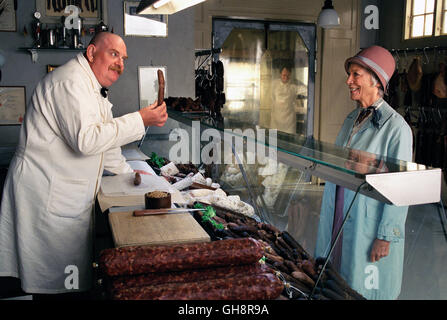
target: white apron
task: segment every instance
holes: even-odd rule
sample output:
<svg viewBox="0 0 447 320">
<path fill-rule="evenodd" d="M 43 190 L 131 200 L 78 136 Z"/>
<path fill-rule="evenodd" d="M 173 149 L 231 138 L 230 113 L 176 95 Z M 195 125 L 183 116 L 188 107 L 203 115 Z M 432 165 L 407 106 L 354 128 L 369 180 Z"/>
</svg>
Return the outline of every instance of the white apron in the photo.
<svg viewBox="0 0 447 320">
<path fill-rule="evenodd" d="M 78 289 L 83 292 L 91 287 L 92 251 L 92 210 L 104 168 L 116 174 L 132 171 L 120 152 L 120 146 L 142 138 L 145 130 L 141 117 L 137 111 L 114 119 L 111 110 L 112 104 L 100 95 L 100 86 L 83 55 L 79 55 L 47 75 L 37 86 L 29 104 L 21 130 L 18 148 L 11 162 L 5 183 L 0 216 L 0 276 L 20 277 L 23 290 L 28 293 L 55 293 L 72 292 L 76 287 L 76 269 L 78 273 Z"/>
<path fill-rule="evenodd" d="M 271 112 L 271 123 L 270 128 L 289 133 L 296 134 L 296 115 L 295 106 L 297 95 L 298 88 L 297 85 L 289 83 L 284 84 L 282 81 L 276 81 L 273 86 L 273 96 Z"/>
</svg>

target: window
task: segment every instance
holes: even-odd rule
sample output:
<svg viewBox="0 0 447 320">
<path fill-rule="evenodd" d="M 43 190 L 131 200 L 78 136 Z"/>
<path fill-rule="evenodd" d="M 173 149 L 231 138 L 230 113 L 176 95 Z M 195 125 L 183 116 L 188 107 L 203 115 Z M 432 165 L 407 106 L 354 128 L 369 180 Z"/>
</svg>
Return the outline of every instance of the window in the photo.
<svg viewBox="0 0 447 320">
<path fill-rule="evenodd" d="M 442 16 L 442 34 L 445 35 L 447 34 L 447 0 L 445 0 L 443 1 Z"/>
<path fill-rule="evenodd" d="M 405 39 L 410 39 L 428 37 L 438 36 L 447 34 L 447 0 L 407 0 L 406 13 L 405 35 Z"/>
</svg>

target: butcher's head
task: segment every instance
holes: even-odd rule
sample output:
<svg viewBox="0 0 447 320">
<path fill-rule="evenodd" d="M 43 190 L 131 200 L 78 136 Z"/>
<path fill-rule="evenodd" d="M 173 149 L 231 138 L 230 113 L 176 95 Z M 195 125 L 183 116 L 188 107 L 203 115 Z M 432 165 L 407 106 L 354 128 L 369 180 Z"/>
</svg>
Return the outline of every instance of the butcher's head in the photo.
<svg viewBox="0 0 447 320">
<path fill-rule="evenodd" d="M 281 80 L 284 84 L 285 83 L 289 82 L 290 78 L 291 72 L 287 67 L 284 67 L 281 71 L 280 77 L 281 75 Z"/>
<path fill-rule="evenodd" d="M 92 40 L 87 48 L 85 55 L 93 72 L 101 86 L 108 87 L 112 85 L 120 76 L 124 70 L 124 62 L 127 58 L 127 49 L 123 40 L 120 36 L 107 32 L 99 32 Z"/>
</svg>

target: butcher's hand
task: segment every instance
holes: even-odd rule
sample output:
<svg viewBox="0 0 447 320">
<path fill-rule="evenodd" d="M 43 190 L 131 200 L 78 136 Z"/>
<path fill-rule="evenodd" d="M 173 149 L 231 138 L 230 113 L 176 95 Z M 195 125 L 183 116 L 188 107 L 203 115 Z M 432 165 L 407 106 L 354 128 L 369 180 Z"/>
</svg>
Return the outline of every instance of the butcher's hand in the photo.
<svg viewBox="0 0 447 320">
<path fill-rule="evenodd" d="M 155 103 L 139 110 L 139 112 L 143 120 L 145 126 L 153 126 L 162 127 L 165 123 L 168 117 L 168 115 L 166 109 L 166 105 L 164 101 L 160 106 L 157 106 L 157 102 L 155 102 Z"/>
<path fill-rule="evenodd" d="M 380 260 L 380 259 L 389 255 L 390 246 L 390 242 L 388 241 L 383 240 L 379 239 L 375 239 L 373 243 L 370 256 L 371 262 L 376 262 Z"/>
</svg>

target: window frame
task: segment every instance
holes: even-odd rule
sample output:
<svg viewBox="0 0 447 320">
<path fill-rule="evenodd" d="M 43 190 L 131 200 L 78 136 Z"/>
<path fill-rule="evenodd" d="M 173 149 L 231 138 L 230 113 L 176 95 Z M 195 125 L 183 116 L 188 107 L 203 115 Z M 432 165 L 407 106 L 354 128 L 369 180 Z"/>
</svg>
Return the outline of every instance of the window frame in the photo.
<svg viewBox="0 0 447 320">
<path fill-rule="evenodd" d="M 433 15 L 433 30 L 431 35 L 425 35 L 414 37 L 411 36 L 412 27 L 413 23 L 413 12 L 414 0 L 406 0 L 405 17 L 404 36 L 404 40 L 409 40 L 424 39 L 447 35 L 447 30 L 442 34 L 443 17 L 443 13 L 447 10 L 447 8 L 444 8 L 445 0 L 434 0 L 435 4 Z M 423 15 L 416 15 L 419 16 L 424 16 L 424 22 L 427 14 L 425 11 Z M 425 24 L 424 26 L 424 34 L 425 32 Z"/>
<path fill-rule="evenodd" d="M 444 21 L 447 20 L 447 2 L 446 0 L 442 0 L 442 5 L 438 6 L 440 7 L 440 11 L 439 16 L 440 14 L 440 19 L 438 19 L 438 25 L 436 26 L 437 30 L 439 27 L 439 35 L 445 36 L 446 34 L 447 36 L 447 27 L 446 25 L 446 30 L 443 30 L 443 26 L 446 22 Z"/>
</svg>

